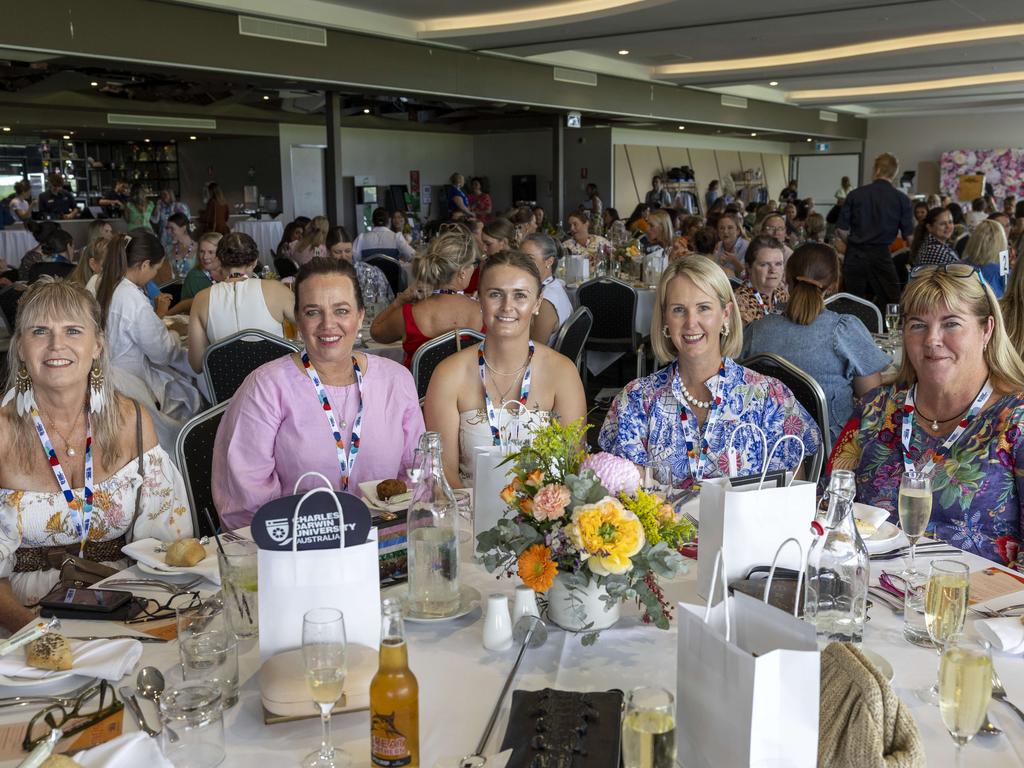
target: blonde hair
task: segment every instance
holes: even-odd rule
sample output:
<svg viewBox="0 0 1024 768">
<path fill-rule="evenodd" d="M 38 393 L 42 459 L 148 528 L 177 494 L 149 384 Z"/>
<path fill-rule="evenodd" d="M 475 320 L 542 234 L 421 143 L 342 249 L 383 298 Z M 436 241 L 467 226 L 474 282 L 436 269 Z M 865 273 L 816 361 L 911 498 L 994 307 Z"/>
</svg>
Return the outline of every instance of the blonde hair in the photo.
<svg viewBox="0 0 1024 768">
<path fill-rule="evenodd" d="M 651 223 L 657 224 L 661 233 L 661 237 L 658 242 L 666 248 L 671 247 L 674 239 L 674 231 L 671 218 L 665 210 L 659 209 L 651 212 L 648 217 L 648 232 Z"/>
<path fill-rule="evenodd" d="M 1018 260 L 1008 279 L 1005 292 L 1000 304 L 1007 334 L 1014 349 L 1024 349 L 1024 258 Z"/>
<path fill-rule="evenodd" d="M 94 274 L 98 274 L 101 270 L 107 254 L 107 248 L 114 239 L 108 240 L 97 238 L 92 240 L 85 246 L 73 271 L 67 279 L 84 287 Z M 90 259 L 95 259 L 100 265 L 100 271 L 94 272 L 90 263 Z"/>
<path fill-rule="evenodd" d="M 296 252 L 307 251 L 311 251 L 320 246 L 325 245 L 330 225 L 329 220 L 324 216 L 315 216 L 305 227 L 303 231 L 303 235 L 296 245 Z"/>
<path fill-rule="evenodd" d="M 998 263 L 1000 252 L 1008 249 L 1005 231 L 1002 225 L 994 220 L 988 219 L 980 222 L 975 228 L 968 239 L 962 258 L 965 262 L 978 266 L 989 264 Z"/>
<path fill-rule="evenodd" d="M 115 466 L 120 464 L 119 436 L 123 427 L 117 396 L 111 380 L 111 373 L 105 336 L 100 323 L 100 309 L 96 300 L 83 286 L 73 282 L 43 275 L 31 284 L 19 300 L 17 318 L 9 350 L 7 389 L 15 387 L 17 373 L 24 365 L 20 355 L 20 343 L 27 329 L 47 321 L 58 320 L 70 320 L 91 328 L 99 341 L 100 355 L 92 364 L 98 366 L 103 376 L 103 389 L 106 405 L 101 412 L 90 416 L 94 441 L 106 466 Z M 12 407 L 4 416 L 12 428 L 14 454 L 19 457 L 22 467 L 28 472 L 36 447 L 37 435 L 29 413 L 19 416 Z M 87 396 L 89 384 L 87 378 L 82 381 L 83 403 Z"/>
<path fill-rule="evenodd" d="M 894 180 L 899 168 L 899 162 L 895 155 L 888 153 L 882 153 L 875 158 L 873 165 L 873 169 L 874 175 L 883 177 L 890 180 Z"/>
<path fill-rule="evenodd" d="M 475 239 L 468 229 L 460 227 L 441 234 L 432 240 L 426 252 L 419 255 L 414 259 L 412 266 L 413 277 L 415 281 L 431 289 L 439 288 L 448 284 L 460 270 L 470 268 L 480 257 L 480 251 Z"/>
<path fill-rule="evenodd" d="M 949 310 L 976 317 L 983 326 L 991 316 L 994 321 L 992 336 L 982 354 L 996 389 L 1004 393 L 1024 390 L 1024 363 L 1009 339 L 997 299 L 989 286 L 982 281 L 979 274 L 962 277 L 948 273 L 938 268 L 910 280 L 902 299 L 901 310 L 904 317 L 923 315 L 944 304 Z M 897 376 L 897 383 L 905 387 L 916 383 L 917 377 L 908 355 L 904 354 Z"/>
<path fill-rule="evenodd" d="M 665 303 L 669 281 L 679 277 L 685 277 L 691 280 L 698 289 L 710 296 L 717 297 L 721 307 L 732 306 L 728 321 L 729 335 L 721 338 L 721 351 L 723 356 L 735 359 L 742 351 L 743 342 L 741 317 L 729 279 L 719 265 L 705 256 L 693 255 L 670 263 L 662 275 L 658 285 L 653 311 L 651 330 L 651 341 L 653 350 L 658 360 L 663 363 L 677 358 L 677 351 L 663 334 Z"/>
</svg>

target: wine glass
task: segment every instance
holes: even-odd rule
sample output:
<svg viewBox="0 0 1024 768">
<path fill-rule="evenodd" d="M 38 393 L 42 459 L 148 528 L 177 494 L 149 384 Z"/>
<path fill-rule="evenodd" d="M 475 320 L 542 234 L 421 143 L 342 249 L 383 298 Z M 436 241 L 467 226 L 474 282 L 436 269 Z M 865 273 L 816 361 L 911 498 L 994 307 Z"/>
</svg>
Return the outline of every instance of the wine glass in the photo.
<svg viewBox="0 0 1024 768">
<path fill-rule="evenodd" d="M 964 747 L 978 731 L 985 719 L 991 696 L 993 668 L 990 651 L 986 646 L 968 639 L 961 633 L 949 638 L 941 655 L 938 680 L 938 692 L 940 713 L 943 723 L 956 743 L 956 767 L 961 768 Z"/>
<path fill-rule="evenodd" d="M 624 768 L 675 768 L 677 752 L 676 741 L 675 703 L 672 693 L 660 687 L 641 687 L 632 689 L 627 696 L 625 714 L 622 724 L 622 758 Z"/>
<path fill-rule="evenodd" d="M 910 543 L 910 550 L 908 572 L 915 572 L 916 545 L 919 539 L 926 531 L 930 519 L 932 504 L 932 476 L 917 472 L 907 472 L 902 476 L 898 498 L 898 509 L 901 526 Z"/>
<path fill-rule="evenodd" d="M 886 305 L 885 324 L 889 339 L 889 346 L 895 347 L 894 335 L 899 325 L 900 317 L 900 305 L 897 303 L 891 303 Z"/>
<path fill-rule="evenodd" d="M 303 617 L 302 646 L 306 680 L 314 702 L 320 710 L 322 726 L 322 739 L 320 748 L 306 756 L 301 764 L 305 768 L 341 768 L 350 764 L 344 752 L 335 749 L 331 741 L 330 723 L 331 711 L 342 695 L 346 671 L 346 654 L 347 646 L 344 620 L 342 612 L 333 608 L 317 608 L 307 612 Z"/>
<path fill-rule="evenodd" d="M 965 561 L 942 559 L 931 561 L 925 596 L 925 622 L 928 633 L 940 656 L 948 640 L 963 631 L 967 610 L 969 587 L 969 568 Z M 918 693 L 919 698 L 926 703 L 935 704 L 939 703 L 939 691 L 937 683 Z"/>
</svg>

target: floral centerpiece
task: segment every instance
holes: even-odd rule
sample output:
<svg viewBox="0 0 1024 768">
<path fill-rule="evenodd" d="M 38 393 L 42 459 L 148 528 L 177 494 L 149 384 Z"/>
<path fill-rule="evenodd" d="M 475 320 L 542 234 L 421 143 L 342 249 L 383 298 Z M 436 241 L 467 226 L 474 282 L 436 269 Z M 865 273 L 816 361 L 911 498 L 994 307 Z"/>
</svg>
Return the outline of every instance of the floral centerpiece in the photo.
<svg viewBox="0 0 1024 768">
<path fill-rule="evenodd" d="M 477 550 L 488 571 L 519 576 L 526 585 L 541 593 L 547 593 L 549 618 L 567 629 L 587 631 L 586 643 L 593 642 L 597 631 L 616 623 L 621 602 L 635 599 L 642 608 L 644 621 L 666 630 L 672 614 L 658 583 L 658 577 L 670 578 L 686 572 L 687 565 L 677 548 L 696 537 L 694 525 L 677 517 L 663 499 L 640 488 L 640 473 L 630 461 L 605 453 L 590 455 L 583 449 L 586 424 L 582 420 L 566 426 L 553 422 L 536 432 L 528 445 L 506 459 L 512 480 L 501 492 L 507 514 L 495 527 L 479 534 Z"/>
</svg>

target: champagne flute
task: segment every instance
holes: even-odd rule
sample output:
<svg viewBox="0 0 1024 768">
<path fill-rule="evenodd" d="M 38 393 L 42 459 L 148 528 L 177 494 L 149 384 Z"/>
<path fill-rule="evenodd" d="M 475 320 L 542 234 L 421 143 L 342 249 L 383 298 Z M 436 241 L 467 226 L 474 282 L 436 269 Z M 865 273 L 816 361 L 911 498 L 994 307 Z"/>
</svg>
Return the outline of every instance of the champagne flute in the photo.
<svg viewBox="0 0 1024 768">
<path fill-rule="evenodd" d="M 672 693 L 660 687 L 640 687 L 632 689 L 627 696 L 626 710 L 622 726 L 622 758 L 624 768 L 676 768 L 675 701 Z"/>
<path fill-rule="evenodd" d="M 916 545 L 919 539 L 926 531 L 930 519 L 932 504 L 932 487 L 931 476 L 917 472 L 904 473 L 901 480 L 898 498 L 898 509 L 901 526 L 910 543 L 910 550 L 908 571 L 915 574 Z"/>
<path fill-rule="evenodd" d="M 900 319 L 900 305 L 897 303 L 886 304 L 885 324 L 888 334 L 890 347 L 895 347 L 894 334 L 898 327 Z"/>
<path fill-rule="evenodd" d="M 335 749 L 332 743 L 330 725 L 331 711 L 342 695 L 346 671 L 346 652 L 347 646 L 344 620 L 342 612 L 333 608 L 317 608 L 307 612 L 303 618 L 302 647 L 306 679 L 313 701 L 320 710 L 322 726 L 322 739 L 320 749 L 314 751 L 305 757 L 302 763 L 303 768 L 341 768 L 350 764 L 344 752 Z"/>
<path fill-rule="evenodd" d="M 993 668 L 990 651 L 984 645 L 968 640 L 962 633 L 951 637 L 947 642 L 941 657 L 938 680 L 939 703 L 940 713 L 943 723 L 956 743 L 956 767 L 961 768 L 964 747 L 978 731 L 985 719 L 991 696 Z"/>
<path fill-rule="evenodd" d="M 963 631 L 967 610 L 969 587 L 969 567 L 964 561 L 942 559 L 932 561 L 925 593 L 925 622 L 928 633 L 940 656 L 944 647 L 949 640 Z M 939 703 L 939 691 L 937 683 L 918 693 L 919 698 L 926 703 L 935 704 Z"/>
</svg>

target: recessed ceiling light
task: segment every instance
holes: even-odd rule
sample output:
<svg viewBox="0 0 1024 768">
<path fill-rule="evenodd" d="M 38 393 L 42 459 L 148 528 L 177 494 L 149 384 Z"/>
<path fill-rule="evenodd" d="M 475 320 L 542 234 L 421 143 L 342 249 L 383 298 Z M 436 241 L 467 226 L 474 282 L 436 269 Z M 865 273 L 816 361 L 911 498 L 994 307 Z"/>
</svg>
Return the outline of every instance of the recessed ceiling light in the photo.
<svg viewBox="0 0 1024 768">
<path fill-rule="evenodd" d="M 189 138 L 191 140 L 195 140 L 198 138 L 194 135 L 190 135 Z"/>
<path fill-rule="evenodd" d="M 618 55 L 624 56 L 630 54 L 629 50 L 625 49 L 622 49 L 618 51 Z"/>
<path fill-rule="evenodd" d="M 89 86 L 96 87 L 100 84 L 96 81 L 91 81 Z"/>
<path fill-rule="evenodd" d="M 685 130 L 685 126 L 683 125 L 679 125 L 678 128 L 678 130 Z"/>
<path fill-rule="evenodd" d="M 145 138 L 144 141 L 146 143 L 150 143 L 150 139 L 149 138 Z"/>
<path fill-rule="evenodd" d="M 61 137 L 66 140 L 70 139 L 70 135 L 66 134 Z"/>
<path fill-rule="evenodd" d="M 769 82 L 769 85 L 773 87 L 778 86 L 779 82 L 774 80 Z"/>
<path fill-rule="evenodd" d="M 269 95 L 265 95 L 262 97 L 264 101 L 268 101 L 270 100 L 270 96 Z"/>
<path fill-rule="evenodd" d="M 750 135 L 752 137 L 756 137 L 758 134 L 755 132 L 751 132 Z"/>
<path fill-rule="evenodd" d="M 368 108 L 364 108 L 363 110 L 364 114 L 370 114 L 371 110 Z"/>
<path fill-rule="evenodd" d="M 806 142 L 812 142 L 814 138 L 808 137 L 806 138 Z"/>
<path fill-rule="evenodd" d="M 12 129 L 10 127 L 6 126 L 5 125 L 2 129 L 3 132 L 11 132 Z"/>
</svg>

